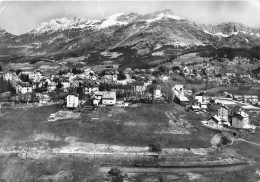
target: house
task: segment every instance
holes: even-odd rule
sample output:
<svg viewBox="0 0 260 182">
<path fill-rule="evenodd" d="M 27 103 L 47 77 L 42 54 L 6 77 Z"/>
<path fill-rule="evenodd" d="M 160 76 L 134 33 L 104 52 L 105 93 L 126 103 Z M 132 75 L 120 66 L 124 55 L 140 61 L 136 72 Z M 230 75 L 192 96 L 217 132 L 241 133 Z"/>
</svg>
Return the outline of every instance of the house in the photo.
<svg viewBox="0 0 260 182">
<path fill-rule="evenodd" d="M 162 97 L 161 89 L 160 85 L 156 85 L 153 91 L 153 99 L 158 99 Z"/>
<path fill-rule="evenodd" d="M 105 61 L 104 60 L 103 65 L 113 65 L 113 61 Z"/>
<path fill-rule="evenodd" d="M 62 88 L 65 90 L 67 90 L 70 86 L 70 82 L 67 80 L 62 80 L 61 83 L 63 86 Z"/>
<path fill-rule="evenodd" d="M 211 127 L 214 128 L 219 129 L 223 128 L 223 124 L 221 120 L 218 116 L 214 115 L 216 116 L 212 116 L 209 120 L 208 118 L 207 124 Z"/>
<path fill-rule="evenodd" d="M 251 128 L 250 122 L 249 119 L 249 115 L 241 108 L 239 108 L 239 111 L 234 113 L 232 117 L 231 122 L 232 127 L 239 128 Z"/>
<path fill-rule="evenodd" d="M 189 104 L 189 101 L 187 97 L 182 95 L 181 94 L 178 98 L 181 105 L 186 106 Z"/>
<path fill-rule="evenodd" d="M 200 111 L 200 107 L 196 105 L 192 105 L 194 106 L 191 106 L 191 110 L 195 112 L 199 112 Z"/>
<path fill-rule="evenodd" d="M 95 86 L 85 87 L 84 92 L 86 95 L 94 94 L 99 91 L 99 87 L 94 85 Z"/>
<path fill-rule="evenodd" d="M 100 92 L 96 92 L 94 96 L 93 105 L 97 105 L 101 104 L 109 106 L 107 105 L 115 105 L 116 101 L 116 92 L 98 91 Z"/>
<path fill-rule="evenodd" d="M 256 95 L 245 95 L 244 94 L 243 99 L 245 102 L 257 103 L 258 101 L 258 96 Z"/>
<path fill-rule="evenodd" d="M 134 82 L 132 85 L 134 86 L 134 90 L 139 93 L 142 93 L 146 91 L 147 85 L 146 86 L 145 82 Z"/>
<path fill-rule="evenodd" d="M 115 105 L 116 103 L 116 92 L 107 92 L 103 94 L 102 97 L 102 104 L 105 105 Z"/>
<path fill-rule="evenodd" d="M 67 105 L 68 108 L 77 108 L 79 104 L 79 100 L 77 95 L 76 95 L 70 94 L 72 95 L 69 95 L 66 97 Z"/>
<path fill-rule="evenodd" d="M 49 82 L 48 83 L 47 88 L 48 92 L 51 92 L 56 90 L 56 85 L 58 84 L 52 81 L 51 81 Z"/>
<path fill-rule="evenodd" d="M 31 84 L 27 82 L 21 82 L 17 84 L 16 87 L 16 93 L 26 94 L 27 93 L 31 93 L 32 92 L 32 88 L 33 89 Z"/>
<path fill-rule="evenodd" d="M 229 112 L 229 108 L 226 106 L 222 104 L 220 108 L 218 110 L 218 116 L 221 120 L 226 121 L 228 121 Z"/>
<path fill-rule="evenodd" d="M 128 81 L 129 80 L 125 79 L 123 80 L 117 80 L 116 83 L 120 85 L 127 85 Z"/>
<path fill-rule="evenodd" d="M 197 95 L 196 94 L 195 99 L 200 106 L 201 108 L 206 109 L 207 109 L 207 101 L 205 97 L 201 95 Z"/>
</svg>

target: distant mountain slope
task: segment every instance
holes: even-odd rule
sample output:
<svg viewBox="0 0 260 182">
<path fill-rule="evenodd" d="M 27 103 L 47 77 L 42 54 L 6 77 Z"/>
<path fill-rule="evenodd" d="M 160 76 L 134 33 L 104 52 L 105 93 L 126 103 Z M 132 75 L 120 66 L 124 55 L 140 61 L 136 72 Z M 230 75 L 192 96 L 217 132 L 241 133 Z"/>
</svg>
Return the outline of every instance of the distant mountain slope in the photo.
<svg viewBox="0 0 260 182">
<path fill-rule="evenodd" d="M 144 15 L 139 15 L 134 13 L 128 14 L 119 13 L 102 20 L 88 20 L 84 18 L 63 18 L 50 20 L 42 23 L 36 28 L 30 32 L 17 36 L 12 35 L 0 29 L 0 53 L 10 55 L 39 56 L 47 56 L 71 53 L 84 54 L 95 51 L 105 52 L 119 48 L 125 48 L 135 50 L 134 53 L 137 57 L 159 51 L 163 54 L 163 51 L 176 49 L 180 50 L 193 47 L 209 45 L 215 47 L 250 48 L 260 45 L 260 29 L 247 27 L 238 23 L 224 23 L 217 25 L 204 25 L 189 21 L 176 15 L 170 10 L 166 10 Z"/>
</svg>

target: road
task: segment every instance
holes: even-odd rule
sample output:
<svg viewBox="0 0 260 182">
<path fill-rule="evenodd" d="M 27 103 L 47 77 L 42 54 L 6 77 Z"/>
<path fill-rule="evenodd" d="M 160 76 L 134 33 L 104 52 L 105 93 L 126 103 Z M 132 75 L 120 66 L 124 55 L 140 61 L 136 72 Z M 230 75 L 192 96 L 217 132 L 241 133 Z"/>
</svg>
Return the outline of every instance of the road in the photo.
<svg viewBox="0 0 260 182">
<path fill-rule="evenodd" d="M 121 169 L 123 171 L 127 173 L 177 173 L 196 172 L 231 172 L 244 170 L 244 169 L 249 167 L 251 165 L 247 163 L 236 163 L 236 164 L 217 165 L 213 165 L 193 166 L 179 166 L 155 167 L 145 167 L 125 166 L 118 166 L 108 165 L 104 166 L 104 165 L 100 167 L 100 170 L 104 172 L 108 172 L 112 167 L 117 167 Z"/>
</svg>

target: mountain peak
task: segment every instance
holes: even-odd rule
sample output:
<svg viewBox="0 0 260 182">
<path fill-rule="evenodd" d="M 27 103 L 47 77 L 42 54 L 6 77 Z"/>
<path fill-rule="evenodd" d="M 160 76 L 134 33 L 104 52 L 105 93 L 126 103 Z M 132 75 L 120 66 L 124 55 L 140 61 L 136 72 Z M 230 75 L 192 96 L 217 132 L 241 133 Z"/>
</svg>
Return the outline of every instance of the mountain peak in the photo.
<svg viewBox="0 0 260 182">
<path fill-rule="evenodd" d="M 170 9 L 165 9 L 167 10 L 160 11 L 153 13 L 142 16 L 144 17 L 142 18 L 148 22 L 152 22 L 163 19 L 168 18 L 166 19 L 170 19 L 179 20 L 184 19 L 179 16 L 175 15 L 175 13 Z"/>
<path fill-rule="evenodd" d="M 156 14 L 160 14 L 171 15 L 175 15 L 174 11 L 170 9 L 167 9 L 165 10 L 160 11 L 154 13 Z"/>
</svg>

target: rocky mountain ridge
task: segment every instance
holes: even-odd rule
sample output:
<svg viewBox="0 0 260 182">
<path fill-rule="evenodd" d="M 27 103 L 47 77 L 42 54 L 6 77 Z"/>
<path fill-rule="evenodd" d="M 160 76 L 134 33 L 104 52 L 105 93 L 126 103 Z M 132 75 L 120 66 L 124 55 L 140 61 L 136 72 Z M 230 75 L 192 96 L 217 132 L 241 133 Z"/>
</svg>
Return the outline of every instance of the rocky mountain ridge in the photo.
<svg viewBox="0 0 260 182">
<path fill-rule="evenodd" d="M 9 34 L 1 29 L 0 34 L 1 38 L 0 43 L 0 53 L 8 55 L 43 56 L 47 56 L 67 53 L 86 54 L 93 51 L 104 52 L 108 52 L 112 50 L 120 48 L 120 50 L 127 49 L 135 50 L 134 53 L 138 57 L 158 51 L 164 52 L 170 49 L 172 50 L 186 48 L 208 45 L 218 47 L 247 48 L 251 48 L 256 46 L 260 46 L 260 29 L 245 26 L 239 23 L 230 22 L 217 25 L 205 25 L 196 23 L 180 17 L 170 10 L 165 10 L 157 12 L 143 15 L 132 13 L 128 14 L 120 13 L 112 15 L 102 20 L 88 20 L 85 18 L 66 18 L 53 19 L 42 23 L 35 29 L 27 33 L 17 36 Z"/>
</svg>

